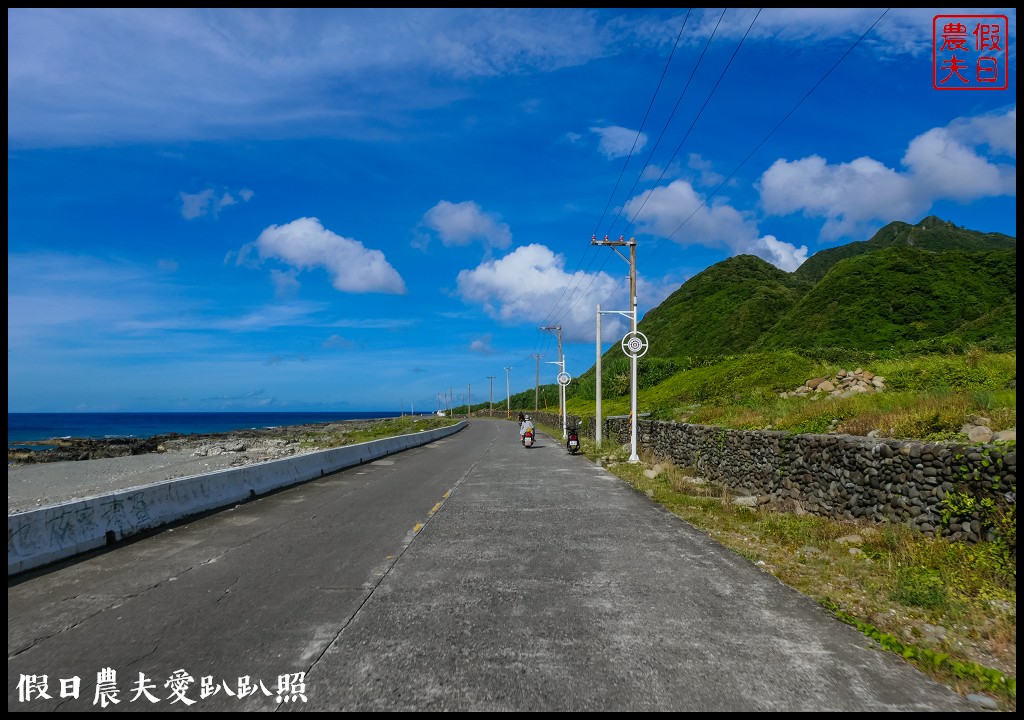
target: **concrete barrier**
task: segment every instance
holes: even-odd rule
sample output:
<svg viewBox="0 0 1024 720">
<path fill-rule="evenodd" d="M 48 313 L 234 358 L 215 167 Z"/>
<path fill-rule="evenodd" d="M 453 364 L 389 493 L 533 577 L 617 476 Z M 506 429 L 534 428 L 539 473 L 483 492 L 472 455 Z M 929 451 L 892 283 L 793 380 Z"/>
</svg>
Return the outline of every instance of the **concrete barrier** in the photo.
<svg viewBox="0 0 1024 720">
<path fill-rule="evenodd" d="M 453 426 L 298 455 L 271 461 L 160 482 L 14 514 L 8 516 L 8 576 L 13 575 L 108 545 L 125 538 L 203 513 L 247 501 L 273 491 L 319 478 L 328 474 L 434 441 L 462 430 L 468 424 L 464 421 Z"/>
</svg>

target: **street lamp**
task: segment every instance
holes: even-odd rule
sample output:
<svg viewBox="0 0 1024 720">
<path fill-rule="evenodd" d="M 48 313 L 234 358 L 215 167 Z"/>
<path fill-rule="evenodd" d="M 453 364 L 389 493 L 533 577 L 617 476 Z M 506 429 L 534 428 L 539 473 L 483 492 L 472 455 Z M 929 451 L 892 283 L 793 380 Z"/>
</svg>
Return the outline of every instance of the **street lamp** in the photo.
<svg viewBox="0 0 1024 720">
<path fill-rule="evenodd" d="M 618 241 L 609 241 L 607 235 L 603 241 L 598 241 L 595 234 L 592 238 L 591 244 L 609 246 L 630 265 L 630 311 L 610 311 L 630 317 L 631 327 L 630 333 L 623 339 L 622 348 L 631 358 L 631 454 L 629 458 L 629 463 L 636 463 L 640 462 L 637 452 L 637 363 L 638 357 L 646 352 L 646 340 L 637 330 L 636 264 L 636 242 L 634 237 L 627 242 L 622 235 Z M 615 248 L 628 245 L 630 249 L 630 257 L 627 259 Z"/>
<path fill-rule="evenodd" d="M 510 419 L 510 393 L 509 374 L 512 367 L 505 367 L 506 375 L 506 383 L 507 405 L 507 419 Z"/>
</svg>

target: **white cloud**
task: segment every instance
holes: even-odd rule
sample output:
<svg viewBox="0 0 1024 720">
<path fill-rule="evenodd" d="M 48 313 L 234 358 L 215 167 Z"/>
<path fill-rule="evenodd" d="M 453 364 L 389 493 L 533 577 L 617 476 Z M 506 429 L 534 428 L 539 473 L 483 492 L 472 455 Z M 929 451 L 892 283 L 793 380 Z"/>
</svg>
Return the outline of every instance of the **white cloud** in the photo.
<svg viewBox="0 0 1024 720">
<path fill-rule="evenodd" d="M 807 217 L 820 217 L 826 219 L 820 235 L 825 238 L 863 237 L 871 234 L 877 222 L 900 218 L 915 218 L 928 211 L 934 202 L 944 199 L 966 202 L 986 197 L 1016 194 L 1016 165 L 998 163 L 979 153 L 986 147 L 999 154 L 1015 156 L 1015 108 L 1007 113 L 955 120 L 946 127 L 931 129 L 911 140 L 903 159 L 906 172 L 890 168 L 867 156 L 846 163 L 830 164 L 823 158 L 815 155 L 792 161 L 778 159 L 762 176 L 758 184 L 764 209 L 770 214 L 781 215 L 798 212 Z"/>
<path fill-rule="evenodd" d="M 692 170 L 698 172 L 698 182 L 701 186 L 714 188 L 720 185 L 724 181 L 725 177 L 714 170 L 711 162 L 703 159 L 698 153 L 690 153 L 687 162 L 687 167 Z"/>
<path fill-rule="evenodd" d="M 322 343 L 322 347 L 326 349 L 350 349 L 356 346 L 355 342 L 347 339 L 340 335 L 336 334 L 332 334 Z"/>
<path fill-rule="evenodd" d="M 646 144 L 648 139 L 646 134 L 618 126 L 607 126 L 603 127 L 590 127 L 591 131 L 599 136 L 599 149 L 606 158 L 611 159 L 626 157 L 637 151 L 641 150 Z"/>
<path fill-rule="evenodd" d="M 502 222 L 497 215 L 484 212 L 477 203 L 470 201 L 455 203 L 441 200 L 423 216 L 423 223 L 437 233 L 445 246 L 465 246 L 477 241 L 494 248 L 505 248 L 511 243 L 512 235 L 508 225 Z"/>
<path fill-rule="evenodd" d="M 621 300 L 622 305 L 628 303 L 628 284 L 603 272 L 592 274 L 570 274 L 564 270 L 564 258 L 543 245 L 533 244 L 520 247 L 502 258 L 485 261 L 475 268 L 461 271 L 457 279 L 457 293 L 466 302 L 480 306 L 492 318 L 514 325 L 540 325 L 553 311 L 558 313 L 554 322 L 562 327 L 564 341 L 594 341 L 596 332 L 596 305 Z M 604 325 L 602 334 L 623 334 L 626 326 L 619 319 L 609 316 Z"/>
<path fill-rule="evenodd" d="M 870 48 L 872 53 L 884 59 L 902 53 L 920 56 L 932 49 L 930 28 L 936 9 L 890 8 L 851 8 L 821 7 L 817 8 L 762 8 L 751 26 L 756 10 L 752 8 L 729 8 L 724 12 L 720 9 L 697 10 L 694 19 L 695 31 L 687 35 L 687 41 L 692 45 L 702 45 L 711 34 L 720 39 L 739 39 L 745 37 L 748 42 L 763 40 L 779 43 L 793 43 L 805 48 L 811 44 L 855 40 L 871 27 L 871 32 L 863 39 L 863 45 Z"/>
<path fill-rule="evenodd" d="M 784 271 L 791 272 L 795 270 L 808 258 L 808 248 L 804 245 L 799 247 L 780 241 L 774 235 L 766 235 L 757 239 L 750 246 L 749 254 L 753 254 L 764 259 Z"/>
<path fill-rule="evenodd" d="M 218 191 L 208 188 L 198 193 L 192 194 L 180 192 L 181 210 L 182 217 L 189 220 L 208 215 L 217 216 L 222 208 L 234 205 L 238 202 L 229 190 Z M 247 202 L 254 194 L 251 190 L 244 189 L 238 192 L 243 202 Z"/>
<path fill-rule="evenodd" d="M 482 337 L 472 341 L 470 345 L 470 351 L 473 352 L 487 355 L 495 353 L 492 347 L 492 335 L 488 333 Z"/>
<path fill-rule="evenodd" d="M 464 96 L 461 80 L 554 71 L 639 48 L 667 51 L 674 42 L 685 12 L 656 9 L 599 11 L 593 8 L 401 8 L 312 9 L 308 8 L 8 8 L 8 135 L 11 148 L 219 138 L 247 133 L 285 137 L 300 128 L 357 137 L 395 122 L 408 110 L 438 106 Z M 880 8 L 763 9 L 751 28 L 755 8 L 695 10 L 683 41 L 700 47 L 714 31 L 719 40 L 737 40 L 749 32 L 749 40 L 808 45 L 857 38 L 883 14 Z M 930 50 L 932 9 L 891 8 L 862 44 L 881 57 L 906 52 L 922 55 Z M 421 82 L 423 71 L 438 82 Z M 384 93 L 395 100 L 382 104 Z"/>
<path fill-rule="evenodd" d="M 955 133 L 957 137 L 962 137 L 961 133 L 966 136 L 964 140 L 981 145 L 988 145 L 993 154 L 1004 154 L 1016 158 L 1016 107 L 1012 109 L 1003 114 L 986 115 L 955 122 L 951 124 L 951 131 Z"/>
<path fill-rule="evenodd" d="M 294 269 L 283 270 L 271 269 L 271 279 L 275 289 L 275 295 L 278 297 L 294 297 L 299 292 L 300 284 L 297 278 L 298 271 Z"/>
<path fill-rule="evenodd" d="M 340 236 L 324 228 L 317 218 L 301 218 L 284 225 L 272 225 L 263 231 L 255 243 L 241 248 L 238 263 L 243 263 L 253 245 L 261 260 L 275 259 L 298 271 L 322 267 L 330 274 L 333 288 L 343 292 L 356 293 L 374 292 L 404 295 L 406 288 L 403 279 L 389 263 L 381 251 L 368 249 L 361 242 Z"/>
<path fill-rule="evenodd" d="M 770 214 L 779 215 L 800 212 L 805 216 L 826 218 L 821 233 L 822 237 L 831 239 L 869 234 L 867 228 L 880 217 L 893 218 L 913 218 L 928 208 L 929 203 L 916 196 L 910 179 L 872 159 L 863 157 L 848 163 L 830 165 L 818 155 L 794 161 L 778 160 L 762 175 L 758 184 L 764 209 Z"/>
<path fill-rule="evenodd" d="M 179 197 L 181 201 L 181 214 L 186 219 L 194 219 L 202 216 L 207 213 L 213 201 L 213 190 L 208 189 L 195 194 L 179 193 Z"/>
<path fill-rule="evenodd" d="M 677 180 L 668 185 L 656 188 L 649 192 L 631 199 L 624 208 L 627 214 L 633 217 L 639 231 L 671 239 L 681 245 L 698 245 L 727 248 L 732 254 L 753 254 L 787 271 L 792 271 L 806 258 L 807 250 L 805 246 L 797 247 L 770 236 L 761 237 L 756 223 L 748 219 L 739 211 L 723 202 L 708 205 L 706 196 L 696 191 L 689 182 Z"/>
<path fill-rule="evenodd" d="M 1016 165 L 998 164 L 979 154 L 977 149 L 984 144 L 1015 157 L 1015 134 L 1010 138 L 1006 132 L 1009 127 L 1015 128 L 1015 110 L 1005 115 L 970 119 L 958 119 L 946 127 L 933 129 L 911 140 L 902 162 L 914 177 L 916 190 L 930 201 L 941 198 L 969 201 L 984 197 L 1015 194 L 1016 176 Z"/>
<path fill-rule="evenodd" d="M 590 8 L 379 8 L 8 8 L 8 144 L 38 147 L 238 136 L 242 130 L 284 136 L 313 124 L 324 133 L 354 133 L 357 126 L 386 124 L 407 109 L 438 106 L 462 95 L 447 82 L 573 67 L 607 54 L 620 41 L 627 28 L 602 26 Z M 398 102 L 381 104 L 383 90 Z M 422 71 L 439 81 L 424 83 Z"/>
</svg>

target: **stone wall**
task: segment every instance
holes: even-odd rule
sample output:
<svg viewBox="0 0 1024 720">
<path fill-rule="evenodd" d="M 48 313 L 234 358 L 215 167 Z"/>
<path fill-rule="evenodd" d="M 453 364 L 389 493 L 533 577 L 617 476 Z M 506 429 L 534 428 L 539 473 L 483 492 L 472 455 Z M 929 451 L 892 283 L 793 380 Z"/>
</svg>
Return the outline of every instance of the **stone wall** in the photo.
<svg viewBox="0 0 1024 720">
<path fill-rule="evenodd" d="M 952 515 L 945 500 L 950 493 L 966 494 L 978 508 L 986 506 L 998 513 L 1011 511 L 1015 502 L 1016 466 L 1015 443 L 983 444 L 927 443 L 844 435 L 794 434 L 778 431 L 740 431 L 708 426 L 640 419 L 638 425 L 637 451 L 682 467 L 694 468 L 703 478 L 757 498 L 757 504 L 782 503 L 820 516 L 904 523 L 928 535 L 972 542 L 992 538 L 981 511 Z M 605 419 L 602 434 L 603 443 L 629 445 L 631 428 L 628 418 Z M 568 417 L 568 425 L 577 427 L 584 437 L 595 438 L 595 418 Z M 553 413 L 534 413 L 535 420 L 548 426 L 561 427 L 561 417 Z"/>
</svg>

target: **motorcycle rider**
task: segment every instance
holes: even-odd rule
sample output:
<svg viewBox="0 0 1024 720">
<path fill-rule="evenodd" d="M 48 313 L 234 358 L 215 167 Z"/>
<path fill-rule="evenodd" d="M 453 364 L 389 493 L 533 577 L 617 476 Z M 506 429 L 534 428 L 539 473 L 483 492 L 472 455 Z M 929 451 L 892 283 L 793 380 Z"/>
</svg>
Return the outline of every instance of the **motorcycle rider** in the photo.
<svg viewBox="0 0 1024 720">
<path fill-rule="evenodd" d="M 534 425 L 529 415 L 525 415 L 520 425 L 520 438 L 522 442 L 525 435 L 528 430 L 534 431 L 534 438 L 535 436 L 535 432 Z"/>
<path fill-rule="evenodd" d="M 577 443 L 577 450 L 579 446 L 578 432 L 575 427 L 569 427 L 567 431 L 567 437 L 566 446 L 568 451 L 572 452 L 571 442 L 575 439 Z"/>
</svg>

